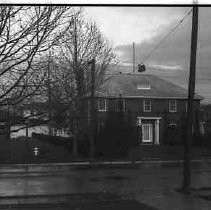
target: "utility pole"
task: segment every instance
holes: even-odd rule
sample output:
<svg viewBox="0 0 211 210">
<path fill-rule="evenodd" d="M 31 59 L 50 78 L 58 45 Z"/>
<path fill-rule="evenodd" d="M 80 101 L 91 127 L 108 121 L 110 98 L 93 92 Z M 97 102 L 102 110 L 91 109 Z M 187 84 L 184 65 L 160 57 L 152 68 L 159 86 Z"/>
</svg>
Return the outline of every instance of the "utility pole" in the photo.
<svg viewBox="0 0 211 210">
<path fill-rule="evenodd" d="M 95 137 L 96 125 L 96 121 L 95 104 L 95 59 L 93 59 L 89 61 L 88 64 L 91 64 L 91 130 L 90 147 L 90 157 L 92 161 L 94 159 L 95 147 L 94 149 L 95 145 Z"/>
<path fill-rule="evenodd" d="M 133 75 L 135 72 L 135 43 L 133 41 Z"/>
<path fill-rule="evenodd" d="M 191 47 L 190 68 L 189 80 L 188 89 L 188 97 L 187 118 L 187 135 L 185 139 L 184 146 L 184 166 L 183 171 L 184 175 L 183 184 L 183 190 L 186 194 L 190 192 L 191 184 L 191 164 L 190 155 L 191 147 L 191 143 L 193 136 L 193 130 L 194 110 L 194 102 L 195 84 L 196 64 L 197 43 L 198 23 L 198 6 L 194 4 L 193 8 L 192 19 L 192 26 L 191 43 Z"/>
</svg>

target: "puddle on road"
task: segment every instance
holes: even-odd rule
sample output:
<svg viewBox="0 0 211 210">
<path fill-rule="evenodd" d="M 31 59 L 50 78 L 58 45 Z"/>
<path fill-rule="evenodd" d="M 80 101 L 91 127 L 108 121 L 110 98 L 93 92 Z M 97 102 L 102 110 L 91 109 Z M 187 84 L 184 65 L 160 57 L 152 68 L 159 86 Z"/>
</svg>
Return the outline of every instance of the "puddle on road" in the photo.
<svg viewBox="0 0 211 210">
<path fill-rule="evenodd" d="M 207 195 L 198 195 L 196 196 L 204 200 L 211 201 L 211 194 Z"/>
<path fill-rule="evenodd" d="M 100 178 L 98 177 L 91 177 L 93 178 L 89 178 L 88 181 L 95 182 L 100 180 Z"/>
<path fill-rule="evenodd" d="M 107 175 L 109 176 L 105 176 L 104 179 L 115 180 L 125 180 L 130 178 L 128 177 L 127 177 L 115 175 L 111 176 L 113 175 Z"/>
<path fill-rule="evenodd" d="M 93 177 L 87 180 L 92 182 L 101 181 L 102 181 L 106 179 L 107 180 L 113 180 L 118 181 L 119 180 L 120 181 L 125 180 L 129 180 L 130 178 L 129 177 L 114 175 L 108 175 L 101 178 L 97 177 Z"/>
<path fill-rule="evenodd" d="M 211 187 L 201 187 L 199 188 L 194 188 L 192 189 L 193 191 L 194 194 L 195 192 L 195 196 L 202 199 L 207 201 L 211 201 Z"/>
</svg>

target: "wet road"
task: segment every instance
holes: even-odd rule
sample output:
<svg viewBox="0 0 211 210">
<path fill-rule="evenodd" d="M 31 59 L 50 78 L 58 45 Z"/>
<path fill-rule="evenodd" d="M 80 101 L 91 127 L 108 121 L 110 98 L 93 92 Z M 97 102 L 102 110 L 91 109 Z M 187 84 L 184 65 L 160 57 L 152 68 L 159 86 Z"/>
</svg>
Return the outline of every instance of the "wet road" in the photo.
<svg viewBox="0 0 211 210">
<path fill-rule="evenodd" d="M 0 169 L 0 205 L 14 204 L 19 204 L 20 209 L 31 209 L 32 205 L 34 209 L 50 209 L 134 209 L 182 209 L 211 209 L 211 202 L 200 198 L 196 194 L 188 195 L 179 194 L 176 190 L 181 187 L 182 179 L 182 169 L 181 164 L 139 164 L 139 165 L 117 166 L 95 166 L 91 167 L 53 166 L 43 166 L 23 168 L 5 167 Z M 207 189 L 211 188 L 211 164 L 207 162 L 194 164 L 192 168 L 192 185 L 194 188 Z"/>
</svg>

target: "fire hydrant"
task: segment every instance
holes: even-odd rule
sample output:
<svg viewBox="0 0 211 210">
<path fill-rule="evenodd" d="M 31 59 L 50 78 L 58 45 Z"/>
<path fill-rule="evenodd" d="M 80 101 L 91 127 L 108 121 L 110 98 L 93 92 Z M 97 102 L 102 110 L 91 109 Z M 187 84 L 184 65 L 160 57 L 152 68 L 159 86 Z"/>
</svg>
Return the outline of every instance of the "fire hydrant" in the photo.
<svg viewBox="0 0 211 210">
<path fill-rule="evenodd" d="M 36 158 L 39 154 L 39 148 L 38 147 L 34 147 L 34 155 Z"/>
</svg>

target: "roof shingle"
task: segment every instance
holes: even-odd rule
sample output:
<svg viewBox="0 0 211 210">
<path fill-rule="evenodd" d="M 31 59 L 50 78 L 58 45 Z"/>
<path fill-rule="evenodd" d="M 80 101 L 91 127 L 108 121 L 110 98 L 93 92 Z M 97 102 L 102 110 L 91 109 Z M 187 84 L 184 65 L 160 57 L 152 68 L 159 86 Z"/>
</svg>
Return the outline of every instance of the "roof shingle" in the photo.
<svg viewBox="0 0 211 210">
<path fill-rule="evenodd" d="M 124 98 L 131 97 L 138 97 L 161 98 L 174 98 L 187 99 L 188 93 L 186 89 L 177 85 L 160 78 L 154 75 L 146 74 L 126 74 L 120 73 L 120 74 L 113 76 L 105 81 L 98 89 L 95 93 L 97 97 L 115 97 L 113 98 L 120 97 L 120 96 Z M 138 89 L 137 86 L 144 86 L 146 85 L 150 86 L 150 90 L 149 88 L 143 89 L 145 88 Z M 195 95 L 195 99 L 202 99 L 202 97 L 198 95 Z"/>
</svg>

